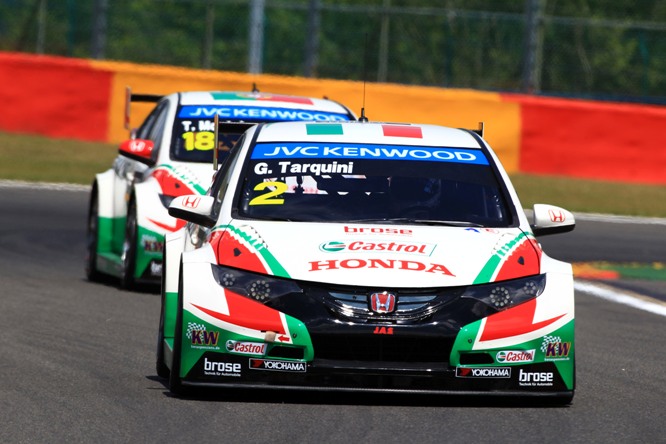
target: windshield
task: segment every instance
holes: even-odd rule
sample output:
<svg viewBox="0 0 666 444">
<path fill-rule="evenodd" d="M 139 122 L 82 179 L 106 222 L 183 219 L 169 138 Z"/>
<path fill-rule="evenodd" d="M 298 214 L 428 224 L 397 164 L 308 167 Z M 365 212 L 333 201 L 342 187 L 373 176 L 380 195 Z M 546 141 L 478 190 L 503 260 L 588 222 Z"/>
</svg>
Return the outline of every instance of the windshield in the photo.
<svg viewBox="0 0 666 444">
<path fill-rule="evenodd" d="M 511 225 L 511 213 L 507 210 L 506 199 L 487 158 L 480 149 L 361 144 L 308 143 L 257 143 L 253 148 L 243 181 L 238 215 L 242 217 L 275 220 L 341 222 L 359 221 L 439 224 L 443 225 L 503 227 Z"/>
<path fill-rule="evenodd" d="M 218 113 L 220 122 L 242 122 L 255 123 L 279 121 L 346 121 L 350 119 L 349 115 L 325 111 L 293 109 L 289 108 L 249 106 L 245 105 L 187 105 L 178 107 L 172 133 L 171 156 L 173 160 L 189 162 L 213 162 L 214 132 L 214 116 Z M 244 130 L 238 131 L 223 131 L 218 134 L 221 160 L 235 144 Z"/>
</svg>

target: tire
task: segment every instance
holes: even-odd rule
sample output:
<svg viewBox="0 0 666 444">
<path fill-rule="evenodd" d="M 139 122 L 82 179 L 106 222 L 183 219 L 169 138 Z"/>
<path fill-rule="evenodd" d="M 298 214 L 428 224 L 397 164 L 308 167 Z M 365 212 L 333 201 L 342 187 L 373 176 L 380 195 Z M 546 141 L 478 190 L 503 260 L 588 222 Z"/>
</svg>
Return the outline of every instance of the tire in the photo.
<svg viewBox="0 0 666 444">
<path fill-rule="evenodd" d="M 136 286 L 136 281 L 134 276 L 136 265 L 137 239 L 138 233 L 136 211 L 136 204 L 133 196 L 129 202 L 127 213 L 125 232 L 125 238 L 123 243 L 121 259 L 122 263 L 121 288 L 128 290 L 133 290 Z"/>
<path fill-rule="evenodd" d="M 165 275 L 164 270 L 167 270 L 163 267 L 161 291 L 161 303 L 159 327 L 157 338 L 156 361 L 156 372 L 159 377 L 168 379 L 170 376 L 170 371 L 165 362 L 164 347 L 164 322 L 165 314 L 164 316 L 165 304 Z M 166 267 L 166 253 L 163 251 L 164 262 L 163 263 Z"/>
<path fill-rule="evenodd" d="M 99 232 L 98 196 L 97 188 L 94 184 L 91 194 L 87 221 L 86 242 L 85 273 L 88 280 L 92 282 L 98 282 L 102 281 L 102 275 L 97 269 L 97 251 Z"/>
<path fill-rule="evenodd" d="M 180 378 L 181 356 L 182 345 L 183 301 L 182 267 L 179 273 L 179 283 L 177 309 L 178 310 L 176 320 L 174 339 L 174 344 L 172 356 L 172 363 L 169 378 L 169 388 L 170 392 L 176 395 L 186 395 L 189 391 L 184 387 Z"/>
</svg>

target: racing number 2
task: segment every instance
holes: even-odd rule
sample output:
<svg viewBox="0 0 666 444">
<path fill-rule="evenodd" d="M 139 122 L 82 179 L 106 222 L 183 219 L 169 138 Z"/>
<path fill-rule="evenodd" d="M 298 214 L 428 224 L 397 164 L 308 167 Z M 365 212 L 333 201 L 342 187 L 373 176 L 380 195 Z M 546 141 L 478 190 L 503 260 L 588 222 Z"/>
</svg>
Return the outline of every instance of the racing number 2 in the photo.
<svg viewBox="0 0 666 444">
<path fill-rule="evenodd" d="M 252 199 L 249 203 L 250 206 L 255 205 L 280 205 L 284 203 L 284 199 L 275 198 L 288 190 L 287 184 L 282 182 L 263 182 L 258 184 L 254 187 L 254 191 L 260 191 L 272 187 L 267 193 L 258 196 Z"/>
</svg>

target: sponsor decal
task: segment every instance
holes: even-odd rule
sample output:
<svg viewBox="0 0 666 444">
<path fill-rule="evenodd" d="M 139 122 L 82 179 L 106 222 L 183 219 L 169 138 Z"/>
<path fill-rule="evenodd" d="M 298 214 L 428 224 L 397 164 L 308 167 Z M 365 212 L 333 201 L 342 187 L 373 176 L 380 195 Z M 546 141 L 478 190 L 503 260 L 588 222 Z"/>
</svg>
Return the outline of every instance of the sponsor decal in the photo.
<svg viewBox="0 0 666 444">
<path fill-rule="evenodd" d="M 129 151 L 130 151 L 134 153 L 141 153 L 147 150 L 148 150 L 148 146 L 144 140 L 134 139 L 129 142 L 128 147 Z"/>
<path fill-rule="evenodd" d="M 150 274 L 153 276 L 160 276 L 162 275 L 163 267 L 163 263 L 161 262 L 151 261 L 149 271 L 150 269 Z"/>
<path fill-rule="evenodd" d="M 205 325 L 190 322 L 186 332 L 186 336 L 190 341 L 190 343 L 193 348 L 208 349 L 218 349 L 219 331 L 207 331 Z"/>
<path fill-rule="evenodd" d="M 363 144 L 330 145 L 314 143 L 305 145 L 301 143 L 260 143 L 256 144 L 251 157 L 253 159 L 283 159 L 287 158 L 296 159 L 308 158 L 327 159 L 364 159 L 401 160 L 462 163 L 482 165 L 487 165 L 488 161 L 480 150 L 457 148 L 418 146 L 406 146 Z"/>
<path fill-rule="evenodd" d="M 196 209 L 198 206 L 200 202 L 201 198 L 199 197 L 187 196 L 183 201 L 183 206 L 187 208 Z"/>
<path fill-rule="evenodd" d="M 529 386 L 533 387 L 552 386 L 554 385 L 554 374 L 551 372 L 529 372 L 520 368 L 519 373 L 518 381 L 520 386 Z"/>
<path fill-rule="evenodd" d="M 392 327 L 375 327 L 373 334 L 392 335 L 394 334 L 394 328 Z"/>
<path fill-rule="evenodd" d="M 233 353 L 248 354 L 262 356 L 266 353 L 267 343 L 247 342 L 237 341 L 231 340 L 226 341 L 226 348 L 229 353 Z"/>
<path fill-rule="evenodd" d="M 391 313 L 395 311 L 397 299 L 395 294 L 384 291 L 385 292 L 372 293 L 369 297 L 371 310 L 376 313 Z"/>
<path fill-rule="evenodd" d="M 156 237 L 151 235 L 143 235 L 141 238 L 141 243 L 143 250 L 147 253 L 162 253 L 163 247 L 163 241 L 158 241 Z"/>
<path fill-rule="evenodd" d="M 203 370 L 205 376 L 220 376 L 241 377 L 241 364 L 239 363 L 225 362 L 209 361 L 206 356 L 204 359 L 204 372 Z"/>
<path fill-rule="evenodd" d="M 412 229 L 395 228 L 373 227 L 354 227 L 344 226 L 344 233 L 371 234 L 378 234 L 401 235 L 412 235 Z"/>
<path fill-rule="evenodd" d="M 349 120 L 347 115 L 322 111 L 315 111 L 286 108 L 265 108 L 254 106 L 240 106 L 236 105 L 214 106 L 196 106 L 193 105 L 181 107 L 178 118 L 212 118 L 217 114 L 220 118 L 236 120 L 286 121 L 344 121 Z"/>
<path fill-rule="evenodd" d="M 307 368 L 306 364 L 303 362 L 274 360 L 258 359 L 250 358 L 249 363 L 249 368 L 255 370 L 283 371 L 284 372 L 297 372 L 301 373 L 306 372 Z"/>
<path fill-rule="evenodd" d="M 345 269 L 349 270 L 382 269 L 387 269 L 413 271 L 440 274 L 450 276 L 454 276 L 446 266 L 440 264 L 419 262 L 420 261 L 392 259 L 350 259 L 340 260 L 332 259 L 334 260 L 313 261 L 309 261 L 310 267 L 308 271 L 312 272 L 326 270 L 336 270 Z"/>
<path fill-rule="evenodd" d="M 463 378 L 493 378 L 491 379 L 500 378 L 505 379 L 511 377 L 511 367 L 456 367 L 456 377 Z"/>
<path fill-rule="evenodd" d="M 554 361 L 569 360 L 569 354 L 571 350 L 571 342 L 563 342 L 559 336 L 544 336 L 540 350 L 544 353 L 544 359 L 548 361 Z"/>
<path fill-rule="evenodd" d="M 551 222 L 556 223 L 561 223 L 565 221 L 566 217 L 565 213 L 560 210 L 557 210 L 549 209 L 548 212 Z"/>
<path fill-rule="evenodd" d="M 367 251 L 393 253 L 406 253 L 430 256 L 437 244 L 433 244 L 410 242 L 393 241 L 381 242 L 374 242 L 358 240 L 344 242 L 340 241 L 331 241 L 323 243 L 319 246 L 320 250 L 325 252 L 358 251 Z"/>
<path fill-rule="evenodd" d="M 319 176 L 323 174 L 353 174 L 354 162 L 342 163 L 335 161 L 328 163 L 296 163 L 288 161 L 279 161 L 277 164 L 276 172 L 282 174 L 293 174 Z M 266 162 L 258 162 L 254 167 L 254 173 L 257 175 L 272 175 L 273 171 Z"/>
<path fill-rule="evenodd" d="M 535 350 L 534 349 L 530 350 L 519 350 L 499 351 L 496 355 L 496 361 L 502 363 L 520 363 L 533 362 L 535 355 Z"/>
</svg>

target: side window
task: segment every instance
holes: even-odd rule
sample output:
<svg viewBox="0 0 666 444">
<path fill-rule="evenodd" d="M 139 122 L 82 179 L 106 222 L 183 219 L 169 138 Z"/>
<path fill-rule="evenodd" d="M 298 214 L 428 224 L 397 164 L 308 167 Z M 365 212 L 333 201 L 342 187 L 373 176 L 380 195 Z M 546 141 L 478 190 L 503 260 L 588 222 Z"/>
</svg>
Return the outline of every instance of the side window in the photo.
<svg viewBox="0 0 666 444">
<path fill-rule="evenodd" d="M 148 139 L 157 119 L 160 109 L 163 103 L 157 105 L 149 114 L 138 129 L 136 133 L 136 138 L 143 139 Z"/>
<path fill-rule="evenodd" d="M 229 185 L 231 175 L 237 165 L 244 142 L 245 136 L 242 135 L 224 160 L 216 175 L 215 182 L 212 187 L 210 194 L 216 198 L 214 213 L 217 216 Z"/>
<path fill-rule="evenodd" d="M 152 159 L 156 161 L 160 150 L 163 139 L 163 135 L 166 123 L 167 116 L 169 108 L 169 101 L 164 101 L 158 105 L 156 109 L 156 116 L 154 124 L 151 129 L 147 138 L 154 142 L 154 148 L 152 154 Z"/>
</svg>

